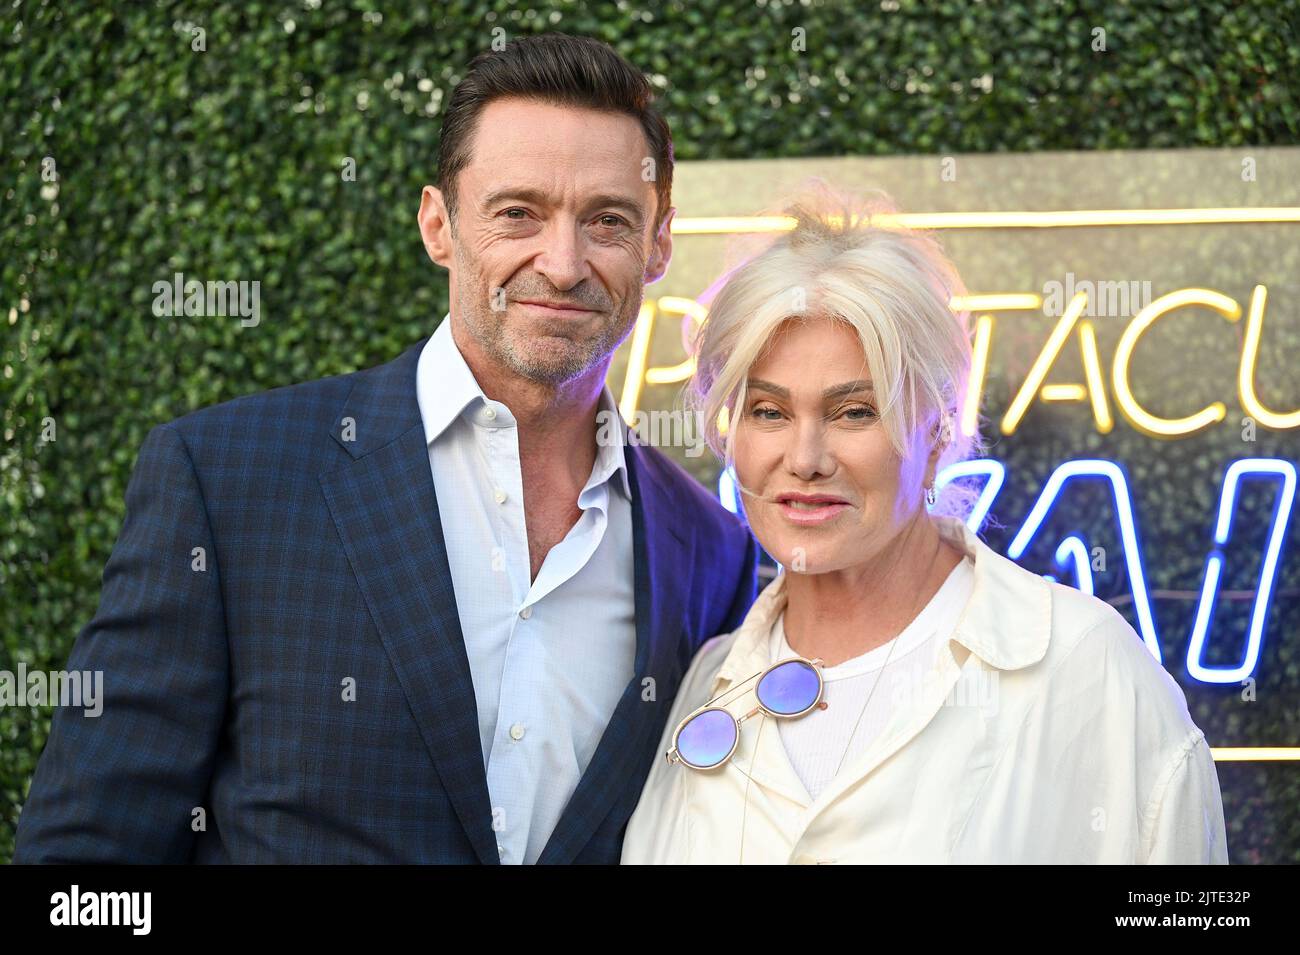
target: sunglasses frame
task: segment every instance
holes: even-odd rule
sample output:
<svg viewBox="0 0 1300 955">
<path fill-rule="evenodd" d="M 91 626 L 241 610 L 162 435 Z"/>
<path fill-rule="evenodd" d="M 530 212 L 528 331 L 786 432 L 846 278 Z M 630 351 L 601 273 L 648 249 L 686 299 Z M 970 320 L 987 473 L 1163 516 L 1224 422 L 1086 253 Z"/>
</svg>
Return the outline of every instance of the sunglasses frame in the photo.
<svg viewBox="0 0 1300 955">
<path fill-rule="evenodd" d="M 776 719 L 788 719 L 800 717 L 817 708 L 825 709 L 824 696 L 823 660 L 819 658 L 810 659 L 798 656 L 793 656 L 776 662 L 754 675 L 722 692 L 683 718 L 675 728 L 672 739 L 672 748 L 664 755 L 669 764 L 679 763 L 697 771 L 706 772 L 720 769 L 729 761 L 738 747 L 742 723 L 762 712 Z M 796 662 L 808 664 L 817 676 L 818 686 L 816 695 L 812 703 L 804 709 L 794 713 L 778 713 L 766 707 L 757 697 L 757 688 L 765 677 L 779 667 Z M 724 757 L 711 766 L 701 766 L 690 762 L 680 752 L 677 744 L 681 732 L 688 723 L 705 713 L 714 710 L 725 713 L 734 721 L 736 729 L 731 747 Z M 753 681 L 757 681 L 754 689 L 757 705 L 742 716 L 736 717 L 724 706 L 714 705 L 722 698 Z"/>
</svg>

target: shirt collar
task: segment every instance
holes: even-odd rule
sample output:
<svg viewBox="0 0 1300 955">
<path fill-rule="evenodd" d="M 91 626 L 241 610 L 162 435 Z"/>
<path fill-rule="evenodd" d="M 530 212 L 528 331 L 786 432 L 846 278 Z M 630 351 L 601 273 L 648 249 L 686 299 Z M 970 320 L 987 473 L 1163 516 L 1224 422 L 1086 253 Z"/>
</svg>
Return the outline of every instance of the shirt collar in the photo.
<svg viewBox="0 0 1300 955">
<path fill-rule="evenodd" d="M 973 589 L 951 638 L 994 668 L 1006 670 L 1018 669 L 1038 662 L 1046 654 L 1051 628 L 1051 592 L 1047 581 L 995 552 L 958 518 L 944 517 L 935 519 L 941 535 L 973 559 Z M 733 645 L 715 677 L 710 697 L 715 696 L 732 684 L 754 676 L 770 665 L 768 638 L 775 620 L 787 603 L 784 572 L 761 592 L 737 632 Z"/>
<path fill-rule="evenodd" d="M 489 402 L 452 337 L 449 312 L 422 349 L 417 366 L 417 397 L 427 445 L 431 445 L 468 407 L 475 410 Z M 585 493 L 619 475 L 618 484 L 627 499 L 632 500 L 625 450 L 627 425 L 621 416 L 607 382 L 603 387 L 598 402 L 597 429 L 597 453 L 591 476 L 584 488 Z"/>
<path fill-rule="evenodd" d="M 587 483 L 588 488 L 610 480 L 614 475 L 618 475 L 617 483 L 627 500 L 632 500 L 625 449 L 627 425 L 622 417 L 607 382 L 602 388 L 598 403 L 597 428 L 597 455 L 591 478 Z"/>
</svg>

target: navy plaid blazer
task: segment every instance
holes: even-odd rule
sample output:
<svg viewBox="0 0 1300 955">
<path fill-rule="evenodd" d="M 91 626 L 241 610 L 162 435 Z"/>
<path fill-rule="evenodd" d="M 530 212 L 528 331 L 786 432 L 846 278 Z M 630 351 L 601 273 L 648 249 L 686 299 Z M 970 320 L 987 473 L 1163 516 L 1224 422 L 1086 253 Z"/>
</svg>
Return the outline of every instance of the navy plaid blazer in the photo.
<svg viewBox="0 0 1300 955">
<path fill-rule="evenodd" d="M 67 669 L 103 671 L 103 712 L 96 718 L 68 706 L 57 710 L 17 828 L 16 862 L 498 862 L 473 690 L 416 395 L 415 375 L 421 342 L 383 366 L 239 398 L 153 428 L 144 443 L 127 490 L 125 520 L 105 570 L 99 610 L 77 637 Z M 705 638 L 737 628 L 754 598 L 757 548 L 747 529 L 688 475 L 653 448 L 627 447 L 633 495 L 636 667 L 588 767 L 539 860 L 544 863 L 615 863 L 673 699 L 689 659 Z M 343 700 L 346 679 L 355 680 L 355 701 Z"/>
</svg>

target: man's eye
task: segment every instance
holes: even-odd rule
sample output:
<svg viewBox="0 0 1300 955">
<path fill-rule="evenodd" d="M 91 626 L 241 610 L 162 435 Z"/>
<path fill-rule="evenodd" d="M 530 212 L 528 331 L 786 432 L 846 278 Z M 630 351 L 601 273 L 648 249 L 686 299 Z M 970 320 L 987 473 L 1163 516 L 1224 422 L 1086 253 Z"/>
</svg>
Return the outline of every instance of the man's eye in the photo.
<svg viewBox="0 0 1300 955">
<path fill-rule="evenodd" d="M 617 228 L 627 224 L 620 216 L 610 214 L 606 214 L 599 217 L 602 224 L 612 228 Z"/>
<path fill-rule="evenodd" d="M 511 214 L 516 212 L 521 214 L 521 216 L 527 216 L 527 211 L 520 208 L 512 208 L 504 211 L 504 215 L 508 217 L 512 217 Z M 519 221 L 517 218 L 515 221 Z"/>
</svg>

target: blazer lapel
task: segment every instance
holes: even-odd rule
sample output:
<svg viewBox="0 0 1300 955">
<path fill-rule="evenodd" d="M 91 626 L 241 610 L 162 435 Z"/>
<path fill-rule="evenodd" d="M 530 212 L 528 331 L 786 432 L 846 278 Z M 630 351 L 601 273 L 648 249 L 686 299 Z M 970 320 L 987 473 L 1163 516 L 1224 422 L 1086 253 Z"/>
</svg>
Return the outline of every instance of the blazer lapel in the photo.
<svg viewBox="0 0 1300 955">
<path fill-rule="evenodd" d="M 459 619 L 416 393 L 415 372 L 422 341 L 393 362 L 357 376 L 352 392 L 331 431 L 354 460 L 319 476 L 321 487 L 355 576 L 444 787 L 481 862 L 498 863 L 472 680 Z"/>
<path fill-rule="evenodd" d="M 648 747 L 658 740 L 658 733 L 683 674 L 679 649 L 686 636 L 686 590 L 692 577 L 694 541 L 686 527 L 679 531 L 678 508 L 655 479 L 645 450 L 629 442 L 626 447 L 632 502 L 635 585 L 636 647 L 635 675 L 624 692 L 602 736 L 594 756 L 537 862 L 560 865 L 571 862 L 613 808 L 634 784 L 639 789 L 649 764 Z M 653 678 L 654 702 L 644 700 L 646 678 Z"/>
</svg>

